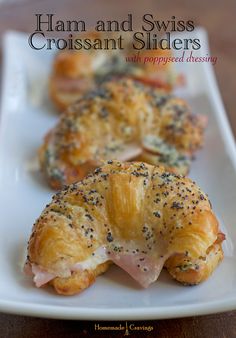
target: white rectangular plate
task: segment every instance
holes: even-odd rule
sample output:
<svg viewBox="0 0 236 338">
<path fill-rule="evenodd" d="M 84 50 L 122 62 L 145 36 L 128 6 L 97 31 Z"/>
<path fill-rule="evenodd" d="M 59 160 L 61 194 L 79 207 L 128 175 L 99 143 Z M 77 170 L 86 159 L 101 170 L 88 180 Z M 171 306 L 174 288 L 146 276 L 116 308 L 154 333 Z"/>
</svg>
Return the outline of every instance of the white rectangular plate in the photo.
<svg viewBox="0 0 236 338">
<path fill-rule="evenodd" d="M 236 197 L 236 158 L 235 145 L 216 83 L 212 67 L 209 63 L 182 64 L 181 69 L 187 79 L 187 85 L 178 94 L 186 98 L 191 104 L 193 111 L 208 114 L 209 123 L 206 133 L 206 143 L 204 149 L 199 152 L 193 164 L 190 175 L 209 195 L 216 213 L 221 223 L 221 228 L 228 235 L 224 245 L 225 259 L 207 281 L 198 286 L 186 287 L 174 282 L 164 271 L 156 283 L 146 290 L 139 288 L 131 278 L 117 267 L 113 267 L 106 273 L 97 279 L 96 283 L 79 295 L 68 297 L 59 296 L 49 288 L 36 289 L 31 280 L 25 277 L 21 270 L 24 257 L 26 244 L 30 234 L 32 225 L 41 212 L 46 203 L 50 201 L 52 193 L 34 166 L 37 150 L 45 134 L 58 118 L 49 102 L 47 95 L 47 84 L 53 53 L 48 51 L 34 51 L 29 47 L 26 34 L 11 32 L 4 37 L 4 66 L 0 134 L 0 216 L 0 264 L 1 268 L 0 289 L 0 310 L 4 312 L 65 319 L 88 319 L 125 320 L 167 318 L 205 314 L 236 309 L 236 254 L 234 244 L 236 240 L 236 221 L 235 217 Z M 202 41 L 201 55 L 209 54 L 206 33 L 201 28 L 193 33 Z"/>
</svg>

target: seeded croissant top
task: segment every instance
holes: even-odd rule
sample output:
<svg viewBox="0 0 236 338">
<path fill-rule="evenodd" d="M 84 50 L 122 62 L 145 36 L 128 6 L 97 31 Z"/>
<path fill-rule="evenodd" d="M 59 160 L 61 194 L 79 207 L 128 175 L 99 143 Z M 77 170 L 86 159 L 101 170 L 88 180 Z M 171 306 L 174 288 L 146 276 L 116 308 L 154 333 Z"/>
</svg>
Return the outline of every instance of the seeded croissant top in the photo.
<svg viewBox="0 0 236 338">
<path fill-rule="evenodd" d="M 79 292 L 90 285 L 94 281 L 96 276 L 106 270 L 111 262 L 120 266 L 142 285 L 146 287 L 156 280 L 164 264 L 174 278 L 186 284 L 197 284 L 209 276 L 223 257 L 221 243 L 225 236 L 220 232 L 217 220 L 213 212 L 208 198 L 196 184 L 188 178 L 166 172 L 163 167 L 147 165 L 143 163 L 123 163 L 115 161 L 109 161 L 102 167 L 97 169 L 82 181 L 71 185 L 55 195 L 50 203 L 44 210 L 34 225 L 28 248 L 28 259 L 27 264 L 32 270 L 37 287 L 50 282 L 59 293 L 70 294 Z"/>
<path fill-rule="evenodd" d="M 57 124 L 48 134 L 40 150 L 40 158 L 41 166 L 51 186 L 55 188 L 59 188 L 66 184 L 72 183 L 82 178 L 91 170 L 101 164 L 101 160 L 115 159 L 120 160 L 127 160 L 134 159 L 153 164 L 163 164 L 168 170 L 183 174 L 188 171 L 191 156 L 203 144 L 203 134 L 205 123 L 204 117 L 197 115 L 193 115 L 185 101 L 163 91 L 151 88 L 129 79 L 116 81 L 109 81 L 105 83 L 96 90 L 90 92 L 81 98 L 67 110 L 67 113 L 62 116 Z"/>
</svg>

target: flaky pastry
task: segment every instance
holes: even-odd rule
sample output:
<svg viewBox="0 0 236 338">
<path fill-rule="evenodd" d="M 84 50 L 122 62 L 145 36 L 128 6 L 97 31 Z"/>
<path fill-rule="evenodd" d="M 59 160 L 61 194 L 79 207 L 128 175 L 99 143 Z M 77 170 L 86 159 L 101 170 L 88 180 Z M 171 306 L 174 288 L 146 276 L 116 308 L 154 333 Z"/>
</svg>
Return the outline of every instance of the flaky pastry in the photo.
<svg viewBox="0 0 236 338">
<path fill-rule="evenodd" d="M 70 295 L 77 293 L 90 286 L 94 282 L 96 277 L 107 270 L 111 263 L 115 263 L 130 274 L 135 280 L 145 287 L 156 281 L 164 265 L 175 280 L 184 284 L 193 285 L 205 281 L 223 258 L 222 243 L 224 235 L 220 232 L 218 222 L 213 212 L 208 198 L 192 180 L 175 174 L 166 172 L 163 167 L 149 165 L 142 163 L 123 163 L 116 161 L 109 161 L 80 182 L 71 185 L 54 195 L 51 202 L 44 210 L 34 225 L 28 247 L 28 255 L 25 270 L 34 275 L 34 281 L 38 287 L 50 283 L 59 294 Z"/>
<path fill-rule="evenodd" d="M 203 145 L 203 134 L 206 123 L 205 116 L 193 115 L 185 101 L 161 90 L 148 87 L 130 79 L 115 80 L 110 80 L 93 91 L 89 92 L 68 108 L 67 112 L 62 115 L 58 123 L 47 135 L 39 153 L 41 167 L 49 183 L 53 188 L 58 189 L 65 184 L 73 183 L 82 178 L 90 171 L 101 164 L 101 160 L 115 159 L 125 161 L 134 159 L 152 164 L 163 164 L 167 170 L 182 174 L 187 174 L 191 158 L 195 151 Z"/>
</svg>

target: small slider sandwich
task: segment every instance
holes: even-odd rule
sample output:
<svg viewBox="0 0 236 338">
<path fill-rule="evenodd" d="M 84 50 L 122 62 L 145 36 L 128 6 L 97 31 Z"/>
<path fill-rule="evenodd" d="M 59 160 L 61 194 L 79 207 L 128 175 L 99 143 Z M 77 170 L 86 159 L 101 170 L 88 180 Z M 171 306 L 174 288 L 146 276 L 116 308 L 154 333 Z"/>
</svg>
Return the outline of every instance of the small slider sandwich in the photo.
<svg viewBox="0 0 236 338">
<path fill-rule="evenodd" d="M 105 272 L 113 262 L 124 270 L 143 287 L 147 287 L 156 281 L 164 266 L 173 278 L 185 285 L 195 285 L 207 279 L 223 259 L 222 241 L 226 238 L 220 230 L 219 225 L 208 198 L 204 192 L 191 179 L 166 171 L 162 166 L 154 166 L 139 162 L 125 163 L 110 160 L 82 180 L 66 187 L 55 195 L 34 224 L 28 245 L 28 254 L 25 266 L 25 272 L 31 275 L 37 287 L 49 284 L 53 286 L 58 294 L 71 295 L 78 293 L 87 288 L 95 281 L 96 277 Z"/>
</svg>

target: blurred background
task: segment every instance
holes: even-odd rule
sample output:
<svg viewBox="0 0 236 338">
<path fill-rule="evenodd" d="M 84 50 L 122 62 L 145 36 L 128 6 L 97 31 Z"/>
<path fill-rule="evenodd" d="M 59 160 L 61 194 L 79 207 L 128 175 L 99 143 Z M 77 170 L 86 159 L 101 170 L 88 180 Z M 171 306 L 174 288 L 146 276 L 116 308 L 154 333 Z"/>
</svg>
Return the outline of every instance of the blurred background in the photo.
<svg viewBox="0 0 236 338">
<path fill-rule="evenodd" d="M 169 18 L 174 15 L 180 20 L 193 20 L 196 26 L 202 26 L 208 31 L 210 44 L 211 54 L 219 59 L 214 67 L 222 96 L 234 134 L 236 136 L 236 114 L 234 111 L 236 108 L 235 98 L 236 58 L 236 27 L 235 23 L 236 5 L 236 0 L 204 0 L 199 1 L 191 0 L 177 0 L 173 1 L 167 0 L 85 0 L 41 0 L 36 1 L 18 0 L 0 0 L 0 42 L 5 31 L 10 30 L 17 30 L 27 32 L 33 32 L 35 29 L 35 13 L 55 13 L 58 19 L 85 19 L 88 26 L 93 25 L 99 19 L 116 19 L 120 20 L 127 17 L 127 13 L 132 13 L 134 17 L 134 26 L 138 27 L 139 19 L 146 13 L 150 13 L 158 19 L 164 20 Z"/>
</svg>

